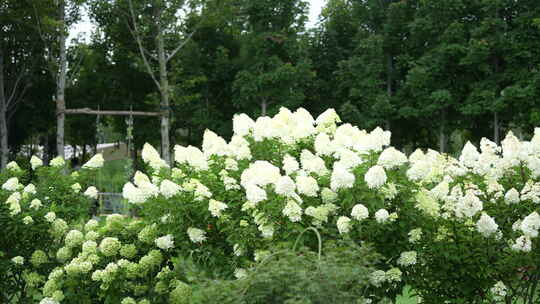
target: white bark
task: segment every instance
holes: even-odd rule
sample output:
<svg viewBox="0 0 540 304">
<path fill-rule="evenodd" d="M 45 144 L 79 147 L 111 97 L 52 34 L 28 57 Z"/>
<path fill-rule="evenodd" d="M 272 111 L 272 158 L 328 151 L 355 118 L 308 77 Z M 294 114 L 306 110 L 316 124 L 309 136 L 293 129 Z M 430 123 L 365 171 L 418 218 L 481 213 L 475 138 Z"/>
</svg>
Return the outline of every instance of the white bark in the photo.
<svg viewBox="0 0 540 304">
<path fill-rule="evenodd" d="M 500 126 L 498 114 L 499 113 L 495 112 L 493 114 L 493 122 L 494 138 L 494 142 L 497 144 L 501 143 L 500 142 Z"/>
<path fill-rule="evenodd" d="M 261 103 L 261 116 L 266 116 L 267 114 L 267 107 L 268 105 L 266 100 L 264 98 L 263 101 Z"/>
<path fill-rule="evenodd" d="M 5 95 L 4 72 L 3 59 L 3 52 L 0 48 L 0 148 L 1 164 L 1 168 L 4 169 L 8 162 L 9 153 L 8 142 L 7 113 L 7 103 Z"/>
<path fill-rule="evenodd" d="M 160 21 L 161 9 L 160 7 L 156 12 L 157 16 L 157 30 L 156 45 L 158 53 L 160 90 L 161 98 L 161 110 L 162 114 L 161 119 L 161 146 L 162 158 L 169 164 L 171 164 L 170 151 L 170 140 L 169 136 L 170 124 L 170 112 L 169 89 L 167 66 L 167 59 L 165 54 L 163 32 Z"/>
<path fill-rule="evenodd" d="M 446 135 L 446 110 L 443 110 L 441 114 L 441 119 L 439 129 L 439 152 L 441 153 L 445 153 L 446 151 L 447 136 Z"/>
<path fill-rule="evenodd" d="M 60 26 L 58 39 L 59 47 L 59 58 L 57 75 L 56 80 L 56 104 L 57 126 L 56 143 L 58 156 L 65 158 L 64 147 L 65 119 L 65 94 L 67 70 L 67 59 L 66 44 L 67 36 L 65 32 L 65 1 L 60 1 L 58 9 Z"/>
</svg>

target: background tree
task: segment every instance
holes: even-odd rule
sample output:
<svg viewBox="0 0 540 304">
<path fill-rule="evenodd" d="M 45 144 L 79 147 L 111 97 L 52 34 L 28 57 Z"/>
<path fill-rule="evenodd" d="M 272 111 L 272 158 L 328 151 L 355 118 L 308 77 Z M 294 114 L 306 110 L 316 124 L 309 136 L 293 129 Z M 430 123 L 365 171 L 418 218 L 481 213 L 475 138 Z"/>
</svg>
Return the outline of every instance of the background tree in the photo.
<svg viewBox="0 0 540 304">
<path fill-rule="evenodd" d="M 240 109 L 256 115 L 266 116 L 272 106 L 277 109 L 281 106 L 296 107 L 302 104 L 308 84 L 314 76 L 310 61 L 307 55 L 307 40 L 301 38 L 306 20 L 307 2 L 300 0 L 239 0 L 240 17 L 243 25 L 241 40 L 241 68 L 237 75 L 233 84 L 234 95 L 233 99 L 236 106 Z M 258 106 L 260 110 L 254 111 L 254 105 Z"/>
</svg>

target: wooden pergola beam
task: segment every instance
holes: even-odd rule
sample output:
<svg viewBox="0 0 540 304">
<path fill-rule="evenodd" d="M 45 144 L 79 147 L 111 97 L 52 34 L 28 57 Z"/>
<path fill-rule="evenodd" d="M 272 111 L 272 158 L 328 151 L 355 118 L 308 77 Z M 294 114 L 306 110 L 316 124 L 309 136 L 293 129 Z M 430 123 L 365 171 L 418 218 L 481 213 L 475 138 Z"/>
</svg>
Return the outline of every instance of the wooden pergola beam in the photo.
<svg viewBox="0 0 540 304">
<path fill-rule="evenodd" d="M 132 111 L 125 111 L 103 110 L 95 110 L 88 108 L 81 108 L 79 109 L 67 109 L 63 112 L 66 114 L 77 114 L 100 115 L 109 115 L 130 116 L 130 115 L 137 116 L 160 116 L 163 114 L 159 112 L 154 112 Z"/>
</svg>

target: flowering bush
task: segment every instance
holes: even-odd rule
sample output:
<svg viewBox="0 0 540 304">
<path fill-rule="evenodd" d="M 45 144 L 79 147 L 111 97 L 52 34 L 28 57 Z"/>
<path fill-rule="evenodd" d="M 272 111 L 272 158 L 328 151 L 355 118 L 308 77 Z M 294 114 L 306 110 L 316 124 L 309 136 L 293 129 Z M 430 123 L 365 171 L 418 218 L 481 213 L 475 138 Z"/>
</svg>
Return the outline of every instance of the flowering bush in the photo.
<svg viewBox="0 0 540 304">
<path fill-rule="evenodd" d="M 167 303 L 170 298 L 177 298 L 184 299 L 185 295 L 172 295 L 179 286 L 186 287 L 184 283 L 176 279 L 177 275 L 171 270 L 172 260 L 169 249 L 172 241 L 165 237 L 158 237 L 158 232 L 154 226 L 146 226 L 142 221 L 129 218 L 116 214 L 108 216 L 104 224 L 100 226 L 97 221 L 91 220 L 78 230 L 72 230 L 66 235 L 64 246 L 57 251 L 57 257 L 63 261 L 63 265 L 57 267 L 52 271 L 44 285 L 43 292 L 44 296 L 67 303 Z"/>
<path fill-rule="evenodd" d="M 126 184 L 123 192 L 126 199 L 139 208 L 144 219 L 155 226 L 160 236 L 171 236 L 162 241 L 175 254 L 194 257 L 199 264 L 223 275 L 232 274 L 238 269 L 253 267 L 275 243 L 291 244 L 299 233 L 309 226 L 317 227 L 325 239 L 344 238 L 372 243 L 388 262 L 374 272 L 371 281 L 381 294 L 393 297 L 400 292 L 404 284 L 410 284 L 427 302 L 456 301 L 478 302 L 488 299 L 508 299 L 525 296 L 522 286 L 537 283 L 536 269 L 537 253 L 531 249 L 538 245 L 536 238 L 540 220 L 536 212 L 540 193 L 540 128 L 530 142 L 521 142 L 510 133 L 500 147 L 485 139 L 481 141 L 480 152 L 469 142 L 458 160 L 431 150 L 426 153 L 419 150 L 408 156 L 390 146 L 390 133 L 378 128 L 368 133 L 349 124 L 339 125 L 340 119 L 332 109 L 315 119 L 302 108 L 293 113 L 283 108 L 275 117 L 261 117 L 254 121 L 243 114 L 235 116 L 233 123 L 234 135 L 229 143 L 209 130 L 205 132 L 201 151 L 195 147 L 175 146 L 175 166 L 171 169 L 148 144 L 143 148 L 143 159 L 149 166 L 148 176 L 137 171 L 133 183 Z M 307 237 L 303 245 L 314 247 L 316 241 Z"/>
<path fill-rule="evenodd" d="M 41 297 L 40 289 L 51 269 L 58 264 L 56 250 L 60 248 L 69 225 L 88 218 L 91 199 L 95 198 L 93 193 L 83 193 L 95 172 L 91 169 L 85 169 L 70 175 L 63 174 L 64 164 L 63 159 L 57 158 L 52 162 L 50 167 L 44 167 L 40 159 L 34 156 L 31 160 L 31 171 L 26 171 L 20 168 L 16 163 L 12 162 L 0 176 L 0 227 L 2 227 L 2 236 L 0 236 L 0 301 L 7 303 L 33 303 Z M 75 236 L 68 234 L 71 239 Z"/>
<path fill-rule="evenodd" d="M 236 115 L 233 121 L 234 134 L 229 143 L 210 131 L 205 131 L 202 148 L 175 146 L 175 165 L 169 166 L 150 145 L 143 146 L 142 157 L 148 168 L 148 173 L 136 172 L 133 181 L 124 186 L 123 195 L 138 211 L 140 218 L 134 221 L 113 216 L 100 228 L 58 225 L 63 232 L 60 247 L 44 252 L 61 263 L 48 275 L 43 290 L 43 303 L 63 302 L 68 303 L 186 303 L 192 295 L 193 276 L 184 275 L 178 261 L 192 260 L 198 268 L 196 276 L 218 278 L 243 277 L 279 248 L 291 248 L 306 228 L 315 227 L 324 240 L 344 240 L 370 245 L 383 257 L 369 276 L 368 301 L 396 297 L 407 283 L 428 303 L 517 303 L 534 303 L 539 300 L 536 290 L 540 277 L 537 266 L 540 259 L 538 231 L 540 227 L 540 128 L 530 141 L 520 141 L 510 132 L 500 146 L 482 138 L 479 150 L 468 142 L 458 159 L 430 150 L 418 150 L 408 156 L 390 146 L 390 132 L 378 128 L 368 132 L 348 124 L 341 124 L 336 112 L 330 109 L 315 119 L 303 109 L 292 112 L 284 108 L 274 117 L 261 117 L 254 121 L 244 114 Z M 2 214 L 19 216 L 18 204 L 19 181 L 6 179 L 2 187 L 5 201 Z M 316 249 L 319 243 L 315 235 L 304 235 L 298 243 L 305 248 Z M 16 267 L 28 259 L 28 255 L 9 254 L 3 259 Z M 84 192 L 90 197 L 98 191 L 92 188 Z M 44 214 L 45 224 L 53 220 L 51 215 Z M 55 160 L 51 165 L 61 167 L 63 161 Z M 44 193 L 50 189 L 37 186 Z"/>
</svg>

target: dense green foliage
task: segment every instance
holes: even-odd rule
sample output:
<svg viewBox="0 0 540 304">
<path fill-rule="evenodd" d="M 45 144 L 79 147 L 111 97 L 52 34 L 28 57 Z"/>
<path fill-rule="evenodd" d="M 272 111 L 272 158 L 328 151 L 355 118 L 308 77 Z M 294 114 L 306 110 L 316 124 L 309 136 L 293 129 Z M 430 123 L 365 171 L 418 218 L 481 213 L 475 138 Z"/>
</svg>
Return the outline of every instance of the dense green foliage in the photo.
<svg viewBox="0 0 540 304">
<path fill-rule="evenodd" d="M 369 275 L 374 269 L 370 266 L 377 262 L 378 256 L 374 254 L 366 247 L 362 247 L 344 242 L 330 242 L 323 249 L 324 254 L 319 258 L 316 252 L 310 251 L 297 251 L 285 250 L 277 253 L 258 266 L 254 272 L 247 277 L 240 280 L 229 281 L 223 280 L 210 281 L 194 291 L 192 303 L 223 304 L 273 303 L 317 304 L 330 303 L 357 304 L 368 303 L 365 299 L 370 289 L 369 282 Z"/>
</svg>

